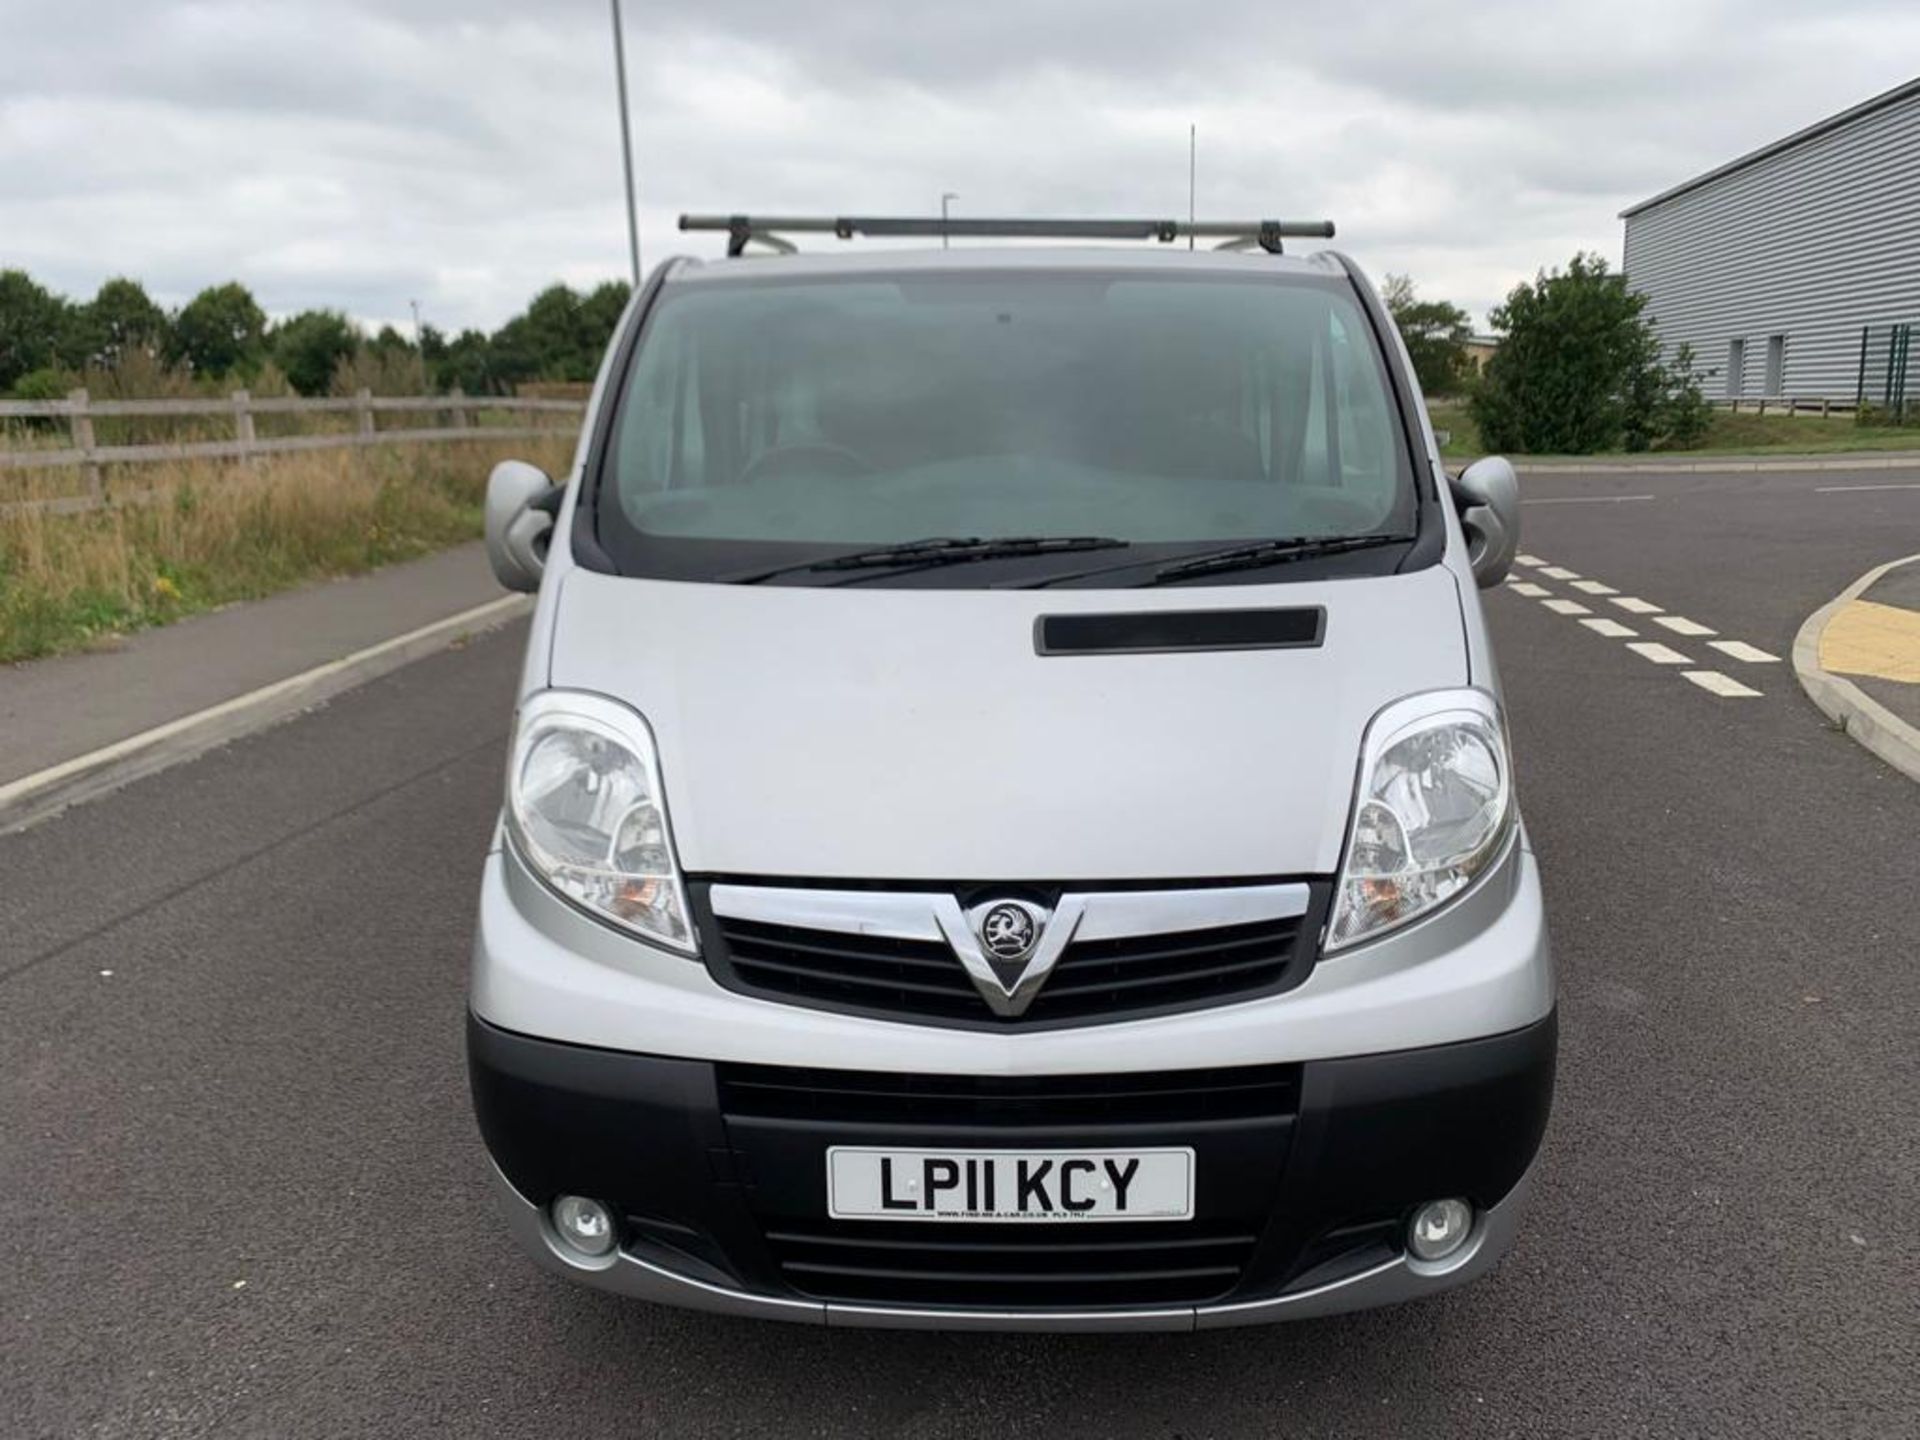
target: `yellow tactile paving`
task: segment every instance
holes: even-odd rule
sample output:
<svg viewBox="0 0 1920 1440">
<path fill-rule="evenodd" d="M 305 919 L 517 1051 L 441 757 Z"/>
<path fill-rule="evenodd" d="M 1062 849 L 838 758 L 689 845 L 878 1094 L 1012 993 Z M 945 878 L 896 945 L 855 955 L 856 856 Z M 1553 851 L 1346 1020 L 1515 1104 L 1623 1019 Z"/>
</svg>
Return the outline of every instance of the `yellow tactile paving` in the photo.
<svg viewBox="0 0 1920 1440">
<path fill-rule="evenodd" d="M 1865 676 L 1920 685 L 1920 612 L 1858 599 L 1843 606 L 1826 624 L 1819 646 L 1820 666 L 1830 672 Z"/>
</svg>

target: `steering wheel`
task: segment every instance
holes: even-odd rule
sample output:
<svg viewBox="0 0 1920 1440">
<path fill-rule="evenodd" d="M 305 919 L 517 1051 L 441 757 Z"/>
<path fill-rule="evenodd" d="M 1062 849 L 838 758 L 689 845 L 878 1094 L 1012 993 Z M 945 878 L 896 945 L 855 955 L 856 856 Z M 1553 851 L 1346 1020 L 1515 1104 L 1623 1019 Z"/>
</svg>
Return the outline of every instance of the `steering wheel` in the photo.
<svg viewBox="0 0 1920 1440">
<path fill-rule="evenodd" d="M 849 448 L 827 441 L 800 441 L 775 446 L 756 455 L 741 471 L 740 483 L 750 483 L 796 469 L 819 468 L 817 463 L 823 461 L 847 474 L 871 474 L 875 468 L 871 461 Z M 816 462 L 811 467 L 805 462 Z"/>
</svg>

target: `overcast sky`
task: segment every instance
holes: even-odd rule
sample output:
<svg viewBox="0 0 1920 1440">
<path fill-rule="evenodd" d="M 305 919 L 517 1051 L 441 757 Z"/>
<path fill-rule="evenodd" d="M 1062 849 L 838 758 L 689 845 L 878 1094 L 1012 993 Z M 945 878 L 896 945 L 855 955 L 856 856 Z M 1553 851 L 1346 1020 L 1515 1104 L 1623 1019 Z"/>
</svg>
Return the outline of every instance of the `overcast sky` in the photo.
<svg viewBox="0 0 1920 1440">
<path fill-rule="evenodd" d="M 1345 247 L 1373 272 L 1408 271 L 1425 293 L 1483 313 L 1514 283 L 1587 247 L 1619 263 L 1622 206 L 1909 78 L 1920 49 L 1920 6 L 1904 0 L 1465 3 L 1111 0 L 697 0 L 626 0 L 645 264 L 677 251 L 718 254 L 720 238 L 675 233 L 680 210 L 936 212 L 942 190 L 959 192 L 955 213 L 1184 214 L 1189 120 L 1199 124 L 1198 207 L 1203 216 L 1333 217 Z M 243 280 L 271 314 L 335 305 L 370 323 L 406 320 L 410 298 L 441 328 L 494 327 L 555 277 L 581 286 L 625 273 L 627 261 L 608 11 L 604 0 L 277 0 L 261 3 L 0 0 L 0 268 L 19 267 L 76 298 L 123 272 L 175 305 L 209 282 Z"/>
</svg>

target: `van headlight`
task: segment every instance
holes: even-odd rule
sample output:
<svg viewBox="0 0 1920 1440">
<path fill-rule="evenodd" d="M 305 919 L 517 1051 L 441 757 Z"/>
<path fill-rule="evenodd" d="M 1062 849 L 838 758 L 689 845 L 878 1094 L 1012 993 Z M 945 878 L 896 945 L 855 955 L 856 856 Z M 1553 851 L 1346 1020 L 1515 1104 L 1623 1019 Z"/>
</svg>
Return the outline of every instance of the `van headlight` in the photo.
<svg viewBox="0 0 1920 1440">
<path fill-rule="evenodd" d="M 1497 702 L 1485 691 L 1467 689 L 1420 694 L 1389 705 L 1372 719 L 1363 742 L 1359 782 L 1326 948 L 1330 952 L 1380 935 L 1429 912 L 1468 888 L 1500 853 L 1513 825 L 1513 788 L 1504 722 Z"/>
<path fill-rule="evenodd" d="M 697 947 L 667 817 L 654 744 L 647 726 L 637 713 L 603 696 L 553 689 L 533 694 L 521 706 L 510 756 L 507 812 L 511 836 L 528 865 L 562 896 L 645 939 L 692 955 Z"/>
</svg>

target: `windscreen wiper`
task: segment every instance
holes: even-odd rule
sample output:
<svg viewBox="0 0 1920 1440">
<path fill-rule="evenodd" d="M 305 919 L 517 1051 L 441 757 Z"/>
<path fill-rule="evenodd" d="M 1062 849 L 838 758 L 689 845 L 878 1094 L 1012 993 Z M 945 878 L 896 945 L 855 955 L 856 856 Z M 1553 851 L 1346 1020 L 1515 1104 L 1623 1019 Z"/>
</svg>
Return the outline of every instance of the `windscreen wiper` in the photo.
<svg viewBox="0 0 1920 1440">
<path fill-rule="evenodd" d="M 729 578 L 731 583 L 751 584 L 793 573 L 872 569 L 920 568 L 955 563 L 1124 547 L 1131 543 L 1117 538 L 1096 536 L 1029 536 L 1021 537 L 936 537 L 783 566 Z"/>
<path fill-rule="evenodd" d="M 1205 553 L 1161 566 L 1145 583 L 1151 585 L 1203 575 L 1257 568 L 1394 544 L 1411 543 L 1415 536 L 1394 534 L 1365 534 L 1349 536 L 1277 538 Z"/>
</svg>

